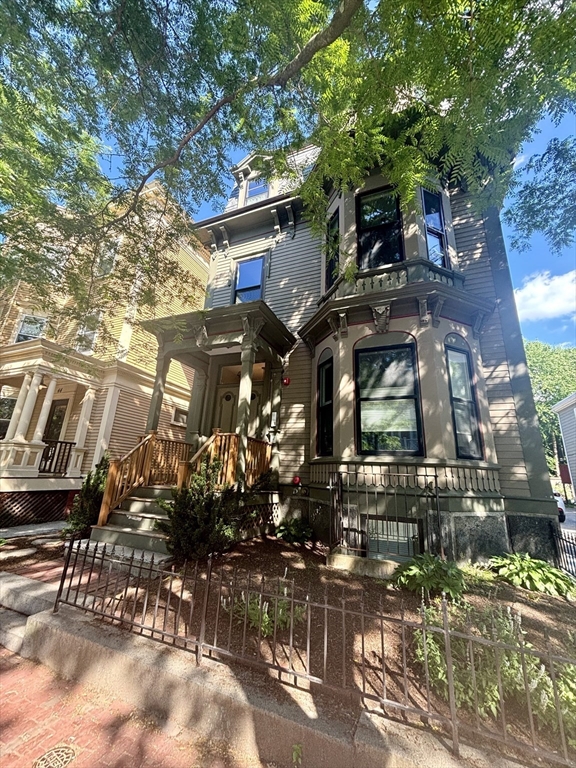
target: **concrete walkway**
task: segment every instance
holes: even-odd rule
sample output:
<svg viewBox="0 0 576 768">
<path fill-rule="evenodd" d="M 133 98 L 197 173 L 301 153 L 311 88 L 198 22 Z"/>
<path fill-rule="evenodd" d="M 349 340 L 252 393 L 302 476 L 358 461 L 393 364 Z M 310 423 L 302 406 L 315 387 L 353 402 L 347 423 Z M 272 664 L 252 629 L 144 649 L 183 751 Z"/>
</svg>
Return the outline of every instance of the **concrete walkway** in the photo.
<svg viewBox="0 0 576 768">
<path fill-rule="evenodd" d="M 27 536 L 41 536 L 52 533 L 58 533 L 66 526 L 67 522 L 66 520 L 52 522 L 35 524 L 11 527 L 7 528 L 0 528 L 0 539 L 9 539 Z"/>
</svg>

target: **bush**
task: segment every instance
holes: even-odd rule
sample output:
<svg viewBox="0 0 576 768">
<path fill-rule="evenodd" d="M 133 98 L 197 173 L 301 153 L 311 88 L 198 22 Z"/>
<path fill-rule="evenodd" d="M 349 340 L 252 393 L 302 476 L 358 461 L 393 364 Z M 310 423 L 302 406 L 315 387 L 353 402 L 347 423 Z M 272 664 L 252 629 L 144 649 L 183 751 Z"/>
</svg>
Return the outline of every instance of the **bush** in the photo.
<svg viewBox="0 0 576 768">
<path fill-rule="evenodd" d="M 296 543 L 305 543 L 311 539 L 313 534 L 312 528 L 300 518 L 296 518 L 283 522 L 276 527 L 275 536 L 291 544 Z"/>
<path fill-rule="evenodd" d="M 242 623 L 246 617 L 248 626 L 252 629 L 260 629 L 261 636 L 265 638 L 274 634 L 274 619 L 276 618 L 277 629 L 284 630 L 289 628 L 291 615 L 291 600 L 286 596 L 272 601 L 268 600 L 261 602 L 261 596 L 257 594 L 251 594 L 246 604 L 246 593 L 242 592 L 241 598 L 234 601 L 232 612 L 234 617 Z M 299 605 L 293 605 L 293 618 L 294 624 L 302 622 L 305 618 L 306 610 L 305 606 Z M 222 605 L 228 613 L 231 608 L 231 600 L 222 598 Z"/>
<path fill-rule="evenodd" d="M 63 536 L 77 534 L 85 536 L 89 536 L 91 526 L 97 523 L 109 469 L 109 455 L 105 453 L 94 469 L 87 474 L 80 491 L 74 498 L 73 504 L 66 526 L 62 532 Z"/>
<path fill-rule="evenodd" d="M 576 582 L 563 572 L 544 561 L 532 558 L 527 554 L 506 554 L 508 555 L 493 557 L 490 561 L 490 568 L 501 578 L 515 586 L 534 591 L 555 596 L 576 597 Z"/>
<path fill-rule="evenodd" d="M 501 708 L 498 678 L 499 668 L 504 702 L 515 705 L 521 711 L 527 710 L 524 670 L 528 684 L 532 710 L 540 727 L 558 731 L 558 719 L 555 706 L 554 684 L 549 670 L 538 657 L 521 652 L 521 647 L 528 651 L 532 646 L 523 640 L 524 633 L 519 619 L 501 607 L 480 610 L 462 604 L 450 606 L 450 628 L 455 631 L 487 638 L 512 647 L 496 649 L 490 646 L 474 643 L 474 663 L 473 667 L 469 640 L 451 635 L 451 647 L 456 707 L 475 711 L 475 700 L 481 717 L 497 717 Z M 415 632 L 415 656 L 423 668 L 428 667 L 431 688 L 445 700 L 449 700 L 444 635 L 430 631 L 425 634 L 419 630 Z M 576 664 L 554 662 L 557 694 L 566 735 L 576 734 Z M 426 625 L 443 627 L 441 610 L 436 605 L 425 609 Z M 570 743 L 576 747 L 576 740 L 569 738 Z M 474 678 L 476 682 L 476 700 L 474 693 Z"/>
<path fill-rule="evenodd" d="M 459 599 L 466 588 L 463 571 L 452 561 L 445 561 L 436 556 L 429 553 L 425 553 L 415 556 L 410 560 L 398 566 L 393 575 L 392 580 L 397 586 L 406 588 L 417 593 L 424 590 L 428 599 L 435 594 L 446 593 L 453 599 Z"/>
<path fill-rule="evenodd" d="M 168 521 L 157 521 L 157 528 L 168 536 L 167 546 L 170 553 L 178 560 L 201 559 L 211 554 L 219 554 L 230 548 L 237 539 L 242 518 L 237 491 L 229 486 L 220 491 L 216 490 L 216 482 L 221 466 L 220 462 L 202 464 L 201 473 L 192 475 L 189 487 L 172 491 L 173 501 L 159 500 L 158 503 L 168 516 Z"/>
</svg>

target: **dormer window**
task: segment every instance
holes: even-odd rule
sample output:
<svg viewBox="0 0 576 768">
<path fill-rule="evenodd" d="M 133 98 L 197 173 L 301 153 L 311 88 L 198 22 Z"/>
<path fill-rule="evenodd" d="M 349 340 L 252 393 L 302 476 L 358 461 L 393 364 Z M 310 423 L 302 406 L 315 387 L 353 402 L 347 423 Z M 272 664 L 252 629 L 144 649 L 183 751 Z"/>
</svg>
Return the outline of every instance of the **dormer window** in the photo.
<svg viewBox="0 0 576 768">
<path fill-rule="evenodd" d="M 47 320 L 46 318 L 29 315 L 24 315 L 21 321 L 18 333 L 15 340 L 15 343 L 23 342 L 36 339 L 42 337 L 46 328 Z"/>
<path fill-rule="evenodd" d="M 428 258 L 437 265 L 443 267 L 448 268 L 446 257 L 446 242 L 443 213 L 442 208 L 442 199 L 439 193 L 422 190 L 423 194 L 423 207 L 426 229 L 426 234 L 428 254 Z"/>
<path fill-rule="evenodd" d="M 268 183 L 265 179 L 258 177 L 259 178 L 249 179 L 247 185 L 246 198 L 253 202 L 254 202 L 254 198 L 265 199 L 268 195 Z"/>
<path fill-rule="evenodd" d="M 374 269 L 384 265 L 396 263 L 403 260 L 402 231 L 401 218 L 398 200 L 394 190 L 386 189 L 364 194 L 357 198 L 358 267 L 362 270 Z"/>
</svg>

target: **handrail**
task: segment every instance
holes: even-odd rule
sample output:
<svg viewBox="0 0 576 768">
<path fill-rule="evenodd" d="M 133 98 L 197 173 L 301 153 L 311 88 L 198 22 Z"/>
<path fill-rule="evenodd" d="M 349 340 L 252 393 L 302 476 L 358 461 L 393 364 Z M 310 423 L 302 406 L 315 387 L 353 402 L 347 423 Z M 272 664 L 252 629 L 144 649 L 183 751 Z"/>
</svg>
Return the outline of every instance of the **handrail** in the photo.
<svg viewBox="0 0 576 768">
<path fill-rule="evenodd" d="M 132 449 L 120 459 L 111 460 L 98 520 L 98 526 L 106 525 L 110 511 L 116 507 L 137 488 L 149 482 L 152 459 L 156 438 L 156 432 L 154 431 L 148 434 Z"/>
</svg>

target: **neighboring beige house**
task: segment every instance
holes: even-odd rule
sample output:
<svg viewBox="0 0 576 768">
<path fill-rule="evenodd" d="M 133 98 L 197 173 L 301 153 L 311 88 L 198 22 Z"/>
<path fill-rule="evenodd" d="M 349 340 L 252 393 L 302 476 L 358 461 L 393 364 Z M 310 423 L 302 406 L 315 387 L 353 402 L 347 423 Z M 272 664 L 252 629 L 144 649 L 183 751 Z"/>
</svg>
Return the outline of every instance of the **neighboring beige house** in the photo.
<svg viewBox="0 0 576 768">
<path fill-rule="evenodd" d="M 132 447 L 144 433 L 154 380 L 157 340 L 138 323 L 146 317 L 127 297 L 125 306 L 118 306 L 109 321 L 111 339 L 100 340 L 97 334 L 80 333 L 81 342 L 75 342 L 80 329 L 68 327 L 54 328 L 27 285 L 20 283 L 0 293 L 0 388 L 0 526 L 61 518 L 70 492 L 79 489 L 83 478 L 107 450 L 114 456 L 122 455 Z M 158 436 L 183 441 L 193 375 L 191 368 L 173 361 L 168 372 L 164 399 L 158 423 Z M 179 263 L 199 281 L 197 308 L 202 306 L 209 259 L 202 248 L 180 245 Z M 171 300 L 162 306 L 161 312 L 178 312 L 195 308 Z"/>
<path fill-rule="evenodd" d="M 564 448 L 572 485 L 574 487 L 576 476 L 576 393 L 575 391 L 561 401 L 552 406 L 552 410 L 557 414 L 559 420 Z"/>
<path fill-rule="evenodd" d="M 262 181 L 250 155 L 233 169 L 236 184 L 224 213 L 198 223 L 200 238 L 211 251 L 206 309 L 146 323 L 160 340 L 156 384 L 146 429 L 153 430 L 162 425 L 164 381 L 169 360 L 195 369 L 192 403 L 187 420 L 187 439 L 196 449 L 218 428 L 231 438 L 218 438 L 224 463 L 234 462 L 235 479 L 243 483 L 255 465 L 254 451 L 271 442 L 271 469 L 277 476 L 283 510 L 307 509 L 341 551 L 359 557 L 394 560 L 425 549 L 445 552 L 457 559 L 481 558 L 513 548 L 552 558 L 551 530 L 556 514 L 530 384 L 497 210 L 478 217 L 463 193 L 418 189 L 418 204 L 406 214 L 377 170 L 359 188 L 330 196 L 325 243 L 314 237 L 292 180 Z M 302 176 L 315 161 L 316 150 L 310 146 L 291 158 Z M 358 270 L 349 281 L 341 273 L 352 263 Z"/>
</svg>

